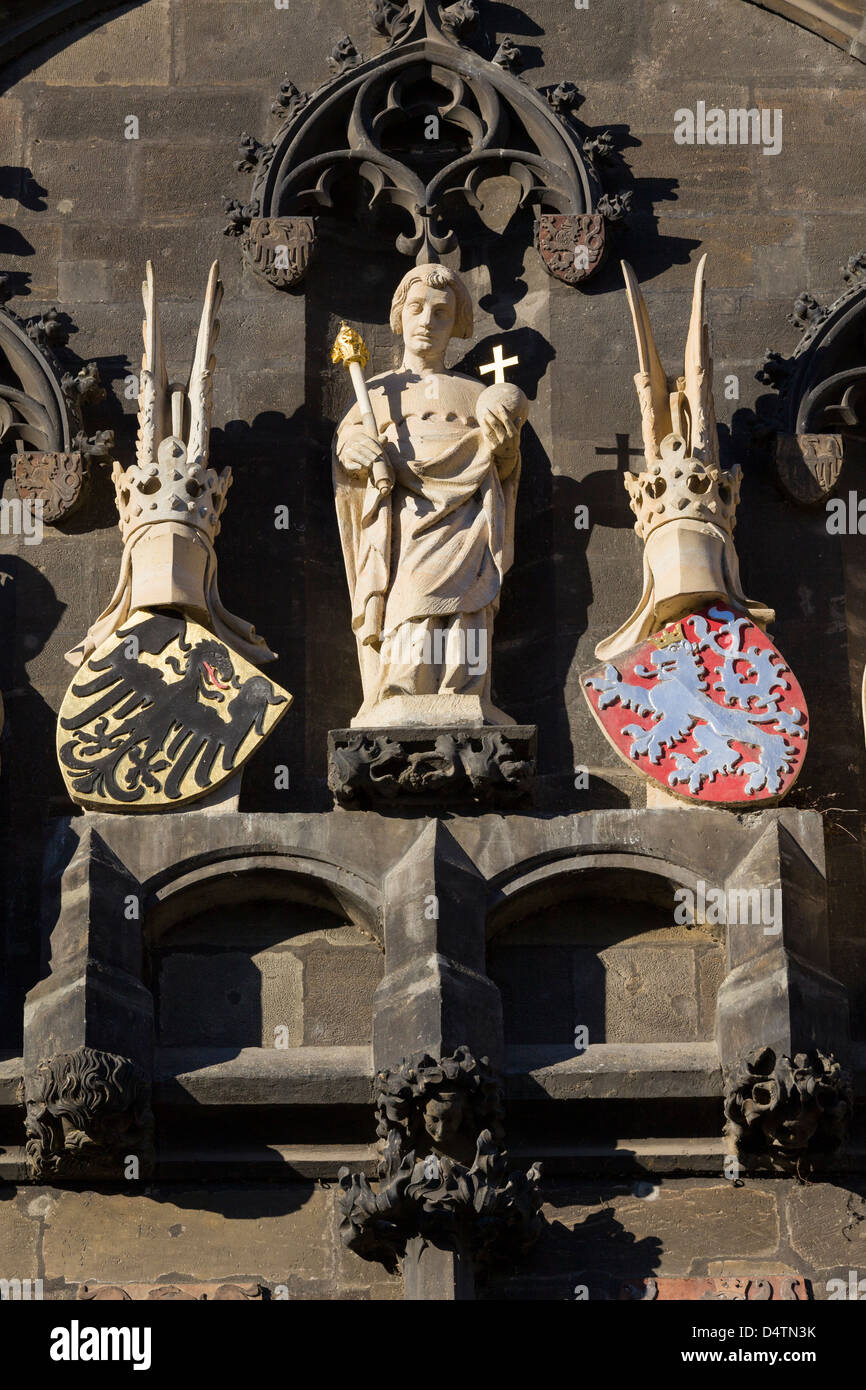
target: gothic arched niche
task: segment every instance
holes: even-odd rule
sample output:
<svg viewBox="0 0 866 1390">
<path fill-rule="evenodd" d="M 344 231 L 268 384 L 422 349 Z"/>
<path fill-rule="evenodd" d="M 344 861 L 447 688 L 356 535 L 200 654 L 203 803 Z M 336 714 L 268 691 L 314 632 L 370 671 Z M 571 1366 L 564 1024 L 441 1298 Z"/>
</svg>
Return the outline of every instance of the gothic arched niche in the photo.
<svg viewBox="0 0 866 1390">
<path fill-rule="evenodd" d="M 401 253 L 421 263 L 435 261 L 461 246 L 460 223 L 467 213 L 483 211 L 478 188 L 491 178 L 504 177 L 514 182 L 520 205 L 534 214 L 536 243 L 549 272 L 569 284 L 579 284 L 600 268 L 605 255 L 606 223 L 623 217 L 630 194 L 605 195 L 597 166 L 612 154 L 613 141 L 608 131 L 590 137 L 574 119 L 581 98 L 572 83 L 564 82 L 542 94 L 519 78 L 520 49 L 505 38 L 490 61 L 470 46 L 481 18 L 475 0 L 443 5 L 437 0 L 376 0 L 370 14 L 387 47 L 366 60 L 347 36 L 328 58 L 333 77 L 310 95 L 285 82 L 274 108 L 282 126 L 268 147 L 245 135 L 237 169 L 255 173 L 250 202 L 227 201 L 227 234 L 240 236 L 247 261 L 276 288 L 291 288 L 301 282 L 316 246 L 318 216 L 347 216 L 378 240 L 387 235 Z"/>
<path fill-rule="evenodd" d="M 382 976 L 383 958 L 379 945 L 343 913 L 335 899 L 325 906 L 321 895 L 293 891 L 292 897 L 257 897 L 254 883 L 247 886 L 254 896 L 194 910 L 161 935 L 152 948 L 151 968 L 156 1007 L 158 1045 L 168 1047 L 239 1050 L 243 1048 L 364 1047 L 370 1043 L 373 993 Z"/>
<path fill-rule="evenodd" d="M 777 391 L 777 395 L 763 402 L 763 419 L 774 434 L 774 469 L 779 486 L 791 500 L 802 505 L 824 504 L 836 485 L 845 458 L 861 463 L 866 457 L 866 256 L 862 252 L 850 257 L 842 273 L 845 289 L 830 305 L 823 305 L 805 291 L 798 298 L 788 321 L 802 331 L 800 340 L 790 357 L 771 351 L 757 378 Z"/>
<path fill-rule="evenodd" d="M 683 922 L 672 880 L 667 874 L 620 866 L 609 869 L 598 867 L 563 873 L 519 895 L 499 912 L 488 947 L 488 973 L 501 990 L 507 1046 L 563 1049 L 563 1057 L 599 1044 L 710 1043 L 714 1036 L 717 991 L 725 973 L 724 927 Z"/>
</svg>

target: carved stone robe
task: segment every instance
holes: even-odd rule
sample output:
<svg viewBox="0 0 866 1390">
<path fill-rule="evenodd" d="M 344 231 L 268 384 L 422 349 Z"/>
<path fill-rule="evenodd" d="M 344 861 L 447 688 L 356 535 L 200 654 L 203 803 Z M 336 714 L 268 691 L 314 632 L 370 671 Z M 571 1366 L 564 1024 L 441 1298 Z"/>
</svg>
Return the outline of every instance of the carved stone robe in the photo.
<svg viewBox="0 0 866 1390">
<path fill-rule="evenodd" d="M 334 472 L 336 504 L 364 690 L 364 704 L 356 722 L 390 695 L 419 693 L 405 671 L 399 673 L 387 655 L 403 625 L 425 623 L 429 632 L 438 627 L 483 630 L 488 658 L 481 679 L 469 669 L 456 671 L 452 660 L 437 693 L 474 694 L 489 705 L 489 652 L 493 618 L 498 608 L 503 577 L 512 564 L 515 503 L 520 471 L 519 443 L 515 441 L 497 450 L 488 443 L 478 423 L 479 401 L 483 393 L 518 392 L 516 387 L 487 387 L 475 379 L 449 372 L 425 377 L 401 370 L 372 378 L 368 384 L 380 439 L 396 480 L 390 496 L 382 496 L 372 482 L 344 470 L 338 458 L 352 438 L 366 435 L 357 404 L 347 413 L 336 432 Z"/>
</svg>

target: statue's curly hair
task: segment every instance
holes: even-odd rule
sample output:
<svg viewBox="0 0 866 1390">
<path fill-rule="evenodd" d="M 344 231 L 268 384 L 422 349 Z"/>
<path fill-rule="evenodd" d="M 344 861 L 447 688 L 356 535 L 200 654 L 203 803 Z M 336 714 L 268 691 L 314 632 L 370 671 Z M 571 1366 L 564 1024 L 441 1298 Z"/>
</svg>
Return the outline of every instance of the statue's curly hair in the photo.
<svg viewBox="0 0 866 1390">
<path fill-rule="evenodd" d="M 40 1061 L 25 1079 L 22 1098 L 26 1105 L 26 1154 L 32 1175 L 37 1178 L 58 1173 L 74 1164 L 79 1150 L 98 1133 L 103 1143 L 111 1143 L 109 1131 L 112 1125 L 117 1127 L 116 1142 L 128 1145 L 137 1142 L 149 1147 L 152 1119 L 148 1084 L 136 1066 L 124 1057 L 83 1046 L 70 1052 L 58 1054 Z M 68 1122 L 69 1132 L 64 1132 L 63 1119 Z"/>
<path fill-rule="evenodd" d="M 402 336 L 402 311 L 411 286 L 420 283 L 439 289 L 450 289 L 455 299 L 455 315 L 452 336 L 459 338 L 471 338 L 474 327 L 474 317 L 472 301 L 464 281 L 457 273 L 440 264 L 425 264 L 411 268 L 402 279 L 393 296 L 390 313 L 390 326 L 395 335 Z"/>
</svg>

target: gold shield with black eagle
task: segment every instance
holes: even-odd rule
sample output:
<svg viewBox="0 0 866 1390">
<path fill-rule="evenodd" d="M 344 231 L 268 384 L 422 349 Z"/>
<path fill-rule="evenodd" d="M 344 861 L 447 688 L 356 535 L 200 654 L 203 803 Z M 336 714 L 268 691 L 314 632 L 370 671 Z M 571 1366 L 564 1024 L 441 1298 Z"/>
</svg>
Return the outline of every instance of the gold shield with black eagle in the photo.
<svg viewBox="0 0 866 1390">
<path fill-rule="evenodd" d="M 155 811 L 188 803 L 212 792 L 237 773 L 288 710 L 293 698 L 210 632 L 173 611 L 153 613 L 140 612 L 92 653 L 69 686 L 61 707 L 57 729 L 57 754 L 68 792 L 75 803 L 94 810 Z"/>
</svg>

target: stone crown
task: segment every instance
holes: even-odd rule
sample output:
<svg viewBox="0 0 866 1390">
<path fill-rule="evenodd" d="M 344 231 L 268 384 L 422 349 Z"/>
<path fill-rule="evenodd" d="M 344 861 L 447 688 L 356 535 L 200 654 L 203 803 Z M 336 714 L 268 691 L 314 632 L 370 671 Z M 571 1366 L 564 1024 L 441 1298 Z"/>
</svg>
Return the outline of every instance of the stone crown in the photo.
<svg viewBox="0 0 866 1390">
<path fill-rule="evenodd" d="M 168 436 L 159 445 L 156 462 L 143 465 L 136 463 L 125 469 L 115 460 L 111 476 L 115 486 L 120 529 L 125 542 L 138 527 L 159 522 L 178 522 L 197 528 L 212 542 L 219 532 L 219 520 L 226 503 L 226 495 L 232 480 L 231 467 L 226 467 L 220 473 L 201 459 L 189 460 L 185 443 L 176 436 Z"/>
<path fill-rule="evenodd" d="M 741 470 L 738 465 L 728 472 L 713 462 L 704 462 L 696 457 L 689 457 L 685 441 L 680 435 L 670 434 L 660 444 L 660 456 L 639 474 L 625 473 L 625 484 L 630 496 L 630 506 L 636 518 L 635 529 L 642 542 L 657 528 L 671 521 L 687 519 L 711 523 L 729 536 L 733 533 L 741 483 Z"/>
</svg>

